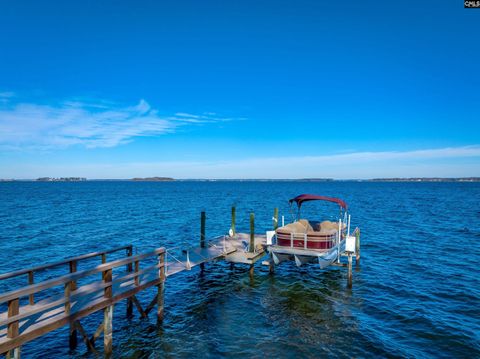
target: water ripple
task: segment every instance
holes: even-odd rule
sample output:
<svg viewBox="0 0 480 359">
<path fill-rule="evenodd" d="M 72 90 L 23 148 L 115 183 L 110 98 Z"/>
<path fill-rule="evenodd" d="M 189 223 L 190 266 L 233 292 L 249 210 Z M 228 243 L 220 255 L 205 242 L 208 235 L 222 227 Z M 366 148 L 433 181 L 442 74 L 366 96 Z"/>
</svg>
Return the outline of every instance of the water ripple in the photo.
<svg viewBox="0 0 480 359">
<path fill-rule="evenodd" d="M 248 214 L 254 210 L 258 232 L 269 229 L 274 206 L 289 220 L 288 199 L 300 193 L 317 193 L 344 198 L 351 206 L 353 225 L 362 229 L 362 266 L 354 271 L 354 288 L 346 289 L 346 273 L 343 269 L 331 268 L 322 271 L 314 266 L 298 268 L 292 263 L 283 263 L 272 277 L 264 267 L 258 266 L 253 280 L 249 278 L 246 267 L 219 262 L 207 265 L 203 274 L 196 269 L 171 278 L 167 281 L 165 320 L 162 326 L 157 326 L 154 319 L 125 318 L 125 302 L 116 305 L 114 316 L 114 357 L 134 358 L 187 357 L 191 358 L 244 357 L 408 357 L 480 357 L 480 279 L 478 275 L 480 224 L 480 185 L 472 183 L 382 183 L 212 182 L 136 183 L 130 182 L 88 182 L 84 183 L 0 183 L 0 251 L 6 258 L 15 258 L 14 262 L 0 261 L 0 273 L 83 253 L 132 243 L 139 252 L 162 246 L 172 246 L 199 241 L 199 212 L 207 209 L 207 236 L 227 233 L 230 222 L 230 205 L 237 205 L 238 231 L 249 231 Z M 67 329 L 63 328 L 23 346 L 24 357 L 94 357 L 81 346 L 71 353 L 67 348 Z M 305 206 L 304 214 L 313 218 L 318 211 L 327 214 L 336 208 L 313 203 Z M 102 318 L 99 314 L 81 321 L 90 333 Z M 24 284 L 17 280 L 0 284 L 1 291 Z M 152 291 L 139 294 L 139 300 L 146 304 L 153 295 Z M 59 269 L 40 274 L 39 281 L 59 274 Z"/>
</svg>

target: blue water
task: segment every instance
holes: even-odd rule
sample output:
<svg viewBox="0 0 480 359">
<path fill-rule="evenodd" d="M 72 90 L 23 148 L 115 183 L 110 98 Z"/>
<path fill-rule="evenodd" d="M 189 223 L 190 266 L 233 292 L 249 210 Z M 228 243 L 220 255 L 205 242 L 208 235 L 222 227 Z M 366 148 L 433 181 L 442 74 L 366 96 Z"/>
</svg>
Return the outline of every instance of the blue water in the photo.
<svg viewBox="0 0 480 359">
<path fill-rule="evenodd" d="M 226 233 L 229 229 L 231 204 L 237 206 L 237 229 L 247 231 L 249 212 L 255 212 L 257 233 L 270 229 L 274 206 L 289 220 L 288 199 L 300 193 L 312 193 L 341 197 L 349 203 L 353 226 L 360 226 L 362 235 L 362 265 L 354 271 L 353 289 L 346 288 L 346 270 L 333 267 L 321 271 L 314 265 L 298 268 L 292 263 L 282 263 L 273 275 L 258 263 L 253 281 L 248 275 L 246 266 L 237 265 L 233 268 L 222 262 L 208 264 L 202 276 L 198 268 L 169 278 L 166 285 L 165 322 L 157 327 L 154 314 L 148 319 L 126 319 L 124 303 L 116 306 L 114 314 L 114 357 L 154 358 L 161 357 L 284 357 L 480 357 L 480 185 L 476 183 L 240 182 L 176 182 L 154 183 L 130 182 L 33 183 L 0 183 L 0 273 L 89 252 L 132 243 L 139 253 L 156 247 L 198 243 L 201 210 L 207 211 L 207 236 Z M 60 329 L 22 346 L 22 355 L 28 358 L 61 357 L 93 357 L 80 342 L 77 350 L 69 351 L 66 329 Z M 338 210 L 336 205 L 305 204 L 305 215 L 315 220 L 315 213 L 321 213 L 324 219 Z M 99 315 L 81 322 L 92 333 L 100 321 Z M 23 283 L 25 278 L 21 281 L 3 283 L 0 292 Z M 146 306 L 153 293 L 143 293 L 140 299 Z"/>
</svg>

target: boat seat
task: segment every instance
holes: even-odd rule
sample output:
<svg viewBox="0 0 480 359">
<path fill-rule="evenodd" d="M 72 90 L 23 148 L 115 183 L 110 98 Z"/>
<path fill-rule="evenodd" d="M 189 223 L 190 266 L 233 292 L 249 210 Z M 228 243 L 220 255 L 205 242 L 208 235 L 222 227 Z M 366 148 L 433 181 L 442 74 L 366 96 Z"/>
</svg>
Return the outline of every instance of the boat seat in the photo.
<svg viewBox="0 0 480 359">
<path fill-rule="evenodd" d="M 338 222 L 334 222 L 327 220 L 320 223 L 319 228 L 320 231 L 325 230 L 333 230 L 337 231 L 338 229 Z M 346 224 L 344 223 L 342 223 L 342 229 L 344 229 L 346 228 Z"/>
<path fill-rule="evenodd" d="M 334 235 L 336 234 L 338 230 L 336 229 L 321 229 L 318 231 L 312 232 L 312 234 L 319 234 L 327 236 L 328 235 Z"/>
<path fill-rule="evenodd" d="M 305 231 L 303 232 L 310 232 L 314 231 L 313 227 L 307 219 L 299 219 L 298 222 L 302 224 L 305 228 Z"/>
<path fill-rule="evenodd" d="M 286 233 L 299 233 L 304 234 L 302 233 L 307 233 L 307 228 L 302 222 L 298 221 L 286 225 L 277 229 L 277 231 L 280 231 Z"/>
<path fill-rule="evenodd" d="M 276 230 L 284 233 L 289 233 L 304 234 L 306 233 L 331 235 L 335 234 L 338 230 L 338 222 L 333 222 L 328 220 L 321 222 L 310 222 L 305 219 L 300 219 L 300 220 L 286 225 Z M 346 229 L 346 224 L 342 222 L 342 229 Z"/>
</svg>

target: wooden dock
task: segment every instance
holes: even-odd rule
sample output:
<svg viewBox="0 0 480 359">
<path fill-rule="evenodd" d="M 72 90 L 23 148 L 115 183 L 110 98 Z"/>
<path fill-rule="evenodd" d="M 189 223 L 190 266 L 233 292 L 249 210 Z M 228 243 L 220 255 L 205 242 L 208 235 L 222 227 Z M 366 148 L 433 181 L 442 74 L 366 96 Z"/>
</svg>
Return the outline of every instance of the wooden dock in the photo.
<svg viewBox="0 0 480 359">
<path fill-rule="evenodd" d="M 5 293 L 0 293 L 0 354 L 6 353 L 7 358 L 20 358 L 20 349 L 22 345 L 64 326 L 69 326 L 69 345 L 72 350 L 77 347 L 78 334 L 83 339 L 89 351 L 97 352 L 96 342 L 103 335 L 104 356 L 111 356 L 112 350 L 113 306 L 121 300 L 127 300 L 126 317 L 132 317 L 134 306 L 141 317 L 147 317 L 156 306 L 156 314 L 159 322 L 163 321 L 164 303 L 164 288 L 166 279 L 176 274 L 199 266 L 203 269 L 205 263 L 222 260 L 232 263 L 246 264 L 250 266 L 250 276 L 254 271 L 254 264 L 266 255 L 267 244 L 266 235 L 255 234 L 254 213 L 250 213 L 250 233 L 235 233 L 235 207 L 232 207 L 232 222 L 230 234 L 207 239 L 205 233 L 206 212 L 201 213 L 200 243 L 196 246 L 186 245 L 168 249 L 161 247 L 146 253 L 133 255 L 133 247 L 129 245 L 69 258 L 52 263 L 0 274 L 0 281 L 17 280 L 16 288 Z M 103 310 L 103 319 L 93 334 L 89 335 L 81 324 L 83 318 Z M 155 287 L 156 293 L 149 303 L 140 303 L 136 296 L 139 292 Z M 40 281 L 35 281 L 39 273 L 53 269 L 64 272 L 51 279 Z M 107 255 L 123 253 L 119 259 L 107 262 Z M 349 277 L 349 284 L 351 287 L 351 273 L 352 257 L 351 252 L 348 257 Z M 358 231 L 356 259 L 358 265 L 360 257 L 360 244 Z M 278 209 L 274 210 L 273 229 L 277 229 Z M 99 259 L 101 261 L 93 265 L 89 262 Z M 273 263 L 269 260 L 270 269 L 273 273 Z M 90 266 L 82 270 L 78 270 L 80 263 L 81 267 Z M 17 285 L 19 279 L 26 285 Z"/>
<path fill-rule="evenodd" d="M 232 237 L 222 236 L 201 242 L 199 246 L 166 249 L 158 248 L 148 253 L 133 256 L 133 246 L 126 246 L 65 259 L 54 263 L 24 269 L 0 275 L 0 281 L 25 276 L 27 285 L 0 295 L 0 305 L 6 305 L 6 311 L 0 314 L 0 353 L 7 353 L 8 358 L 19 358 L 21 345 L 54 330 L 67 325 L 70 327 L 69 343 L 71 350 L 77 347 L 77 335 L 80 334 L 88 349 L 93 352 L 97 351 L 95 343 L 102 334 L 104 341 L 104 354 L 109 355 L 112 351 L 112 324 L 113 306 L 121 300 L 127 299 L 127 316 L 131 316 L 134 306 L 142 317 L 146 317 L 156 305 L 157 317 L 161 321 L 163 317 L 164 284 L 167 277 L 206 263 L 220 259 L 235 263 L 243 263 L 252 265 L 265 254 L 265 236 L 254 235 L 255 247 L 251 253 L 248 244 L 250 235 L 240 233 Z M 85 316 L 104 310 L 103 320 L 92 335 L 88 335 L 80 321 Z M 37 273 L 63 266 L 66 273 L 55 278 L 35 283 L 34 279 Z M 144 308 L 136 297 L 136 293 L 156 286 L 157 292 L 152 300 Z M 97 257 L 102 261 L 99 265 L 77 272 L 78 263 Z M 125 251 L 125 257 L 107 263 L 107 254 Z M 36 296 L 43 298 L 36 302 Z"/>
</svg>

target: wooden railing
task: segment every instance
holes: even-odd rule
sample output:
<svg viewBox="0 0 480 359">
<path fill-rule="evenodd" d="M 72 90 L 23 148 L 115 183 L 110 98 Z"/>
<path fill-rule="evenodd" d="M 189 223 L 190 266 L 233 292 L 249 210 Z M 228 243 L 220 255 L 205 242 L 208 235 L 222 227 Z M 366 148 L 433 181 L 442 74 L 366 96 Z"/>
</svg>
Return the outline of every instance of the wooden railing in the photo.
<svg viewBox="0 0 480 359">
<path fill-rule="evenodd" d="M 23 275 L 28 274 L 28 284 L 34 284 L 34 274 L 37 272 L 43 271 L 64 265 L 68 264 L 70 273 L 76 272 L 78 262 L 86 260 L 92 258 L 97 257 L 101 257 L 101 262 L 106 264 L 106 255 L 112 253 L 121 251 L 126 250 L 126 256 L 132 256 L 133 250 L 133 245 L 126 245 L 99 252 L 94 252 L 74 257 L 66 258 L 60 261 L 23 269 L 11 272 L 0 274 L 0 281 L 9 279 Z M 33 295 L 29 298 L 30 304 L 34 304 L 34 299 Z"/>
<path fill-rule="evenodd" d="M 91 253 L 51 264 L 3 274 L 0 279 L 6 279 L 24 274 L 33 272 L 69 263 L 72 273 L 37 283 L 32 283 L 24 287 L 0 294 L 0 304 L 7 303 L 7 311 L 0 314 L 0 353 L 8 352 L 7 356 L 19 357 L 22 344 L 70 323 L 70 346 L 76 347 L 76 337 L 78 329 L 90 350 L 95 351 L 95 341 L 103 331 L 105 355 L 112 352 L 112 320 L 113 304 L 128 297 L 127 314 L 131 314 L 131 302 L 135 304 L 143 317 L 157 304 L 157 315 L 160 320 L 163 316 L 163 296 L 165 276 L 165 248 L 159 248 L 149 253 L 131 256 L 131 245 L 107 251 Z M 102 309 L 104 310 L 104 319 L 92 337 L 88 336 L 78 320 Z M 158 291 L 155 297 L 144 311 L 135 296 L 139 292 L 153 286 L 158 286 Z M 80 260 L 102 255 L 102 264 L 82 271 L 76 271 L 76 263 Z M 105 255 L 122 249 L 128 249 L 127 257 L 106 263 Z M 102 280 L 94 280 L 77 287 L 78 281 L 101 273 Z M 126 274 L 122 273 L 113 274 L 113 269 L 126 266 Z M 155 264 L 140 268 L 140 262 L 148 262 L 155 258 Z M 38 292 L 44 298 L 35 304 L 33 298 Z M 29 297 L 28 304 L 21 305 L 22 299 Z M 58 294 L 59 287 L 63 289 L 63 293 Z"/>
</svg>

